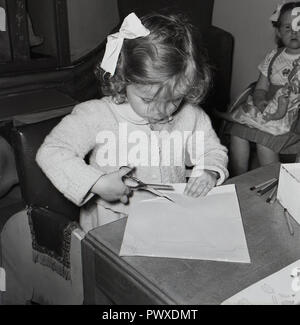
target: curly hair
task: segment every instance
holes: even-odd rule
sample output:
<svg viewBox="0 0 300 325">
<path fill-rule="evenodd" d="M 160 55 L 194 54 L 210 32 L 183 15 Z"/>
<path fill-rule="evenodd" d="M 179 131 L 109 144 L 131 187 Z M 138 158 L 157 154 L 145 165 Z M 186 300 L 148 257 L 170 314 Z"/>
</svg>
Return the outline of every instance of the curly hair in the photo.
<svg viewBox="0 0 300 325">
<path fill-rule="evenodd" d="M 150 32 L 149 36 L 130 40 L 125 38 L 115 74 L 112 76 L 101 69 L 99 63 L 96 69 L 96 75 L 100 82 L 103 94 L 109 96 L 113 97 L 116 103 L 122 103 L 126 101 L 126 86 L 130 84 L 151 85 L 159 85 L 156 97 L 162 94 L 172 100 L 175 93 L 180 94 L 185 101 L 192 104 L 198 104 L 203 100 L 208 91 L 210 84 L 211 74 L 206 55 L 201 47 L 197 46 L 196 35 L 196 31 L 185 15 L 179 14 L 164 15 L 164 14 L 155 13 L 141 18 L 142 23 Z"/>
<path fill-rule="evenodd" d="M 281 24 L 281 20 L 283 15 L 287 12 L 293 10 L 295 8 L 300 7 L 300 2 L 298 1 L 296 2 L 290 2 L 286 3 L 281 7 L 280 14 L 277 21 L 275 22 L 274 20 L 272 23 L 273 27 L 278 28 L 276 29 L 280 28 Z"/>
</svg>

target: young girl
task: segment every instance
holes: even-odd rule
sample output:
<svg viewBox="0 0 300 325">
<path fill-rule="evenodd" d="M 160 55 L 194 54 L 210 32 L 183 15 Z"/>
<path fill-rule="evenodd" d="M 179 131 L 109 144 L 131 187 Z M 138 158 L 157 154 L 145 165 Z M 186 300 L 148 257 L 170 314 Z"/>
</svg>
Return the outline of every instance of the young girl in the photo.
<svg viewBox="0 0 300 325">
<path fill-rule="evenodd" d="M 56 187 L 69 199 L 78 205 L 83 206 L 80 218 L 81 227 L 86 231 L 109 222 L 114 221 L 128 213 L 128 203 L 131 191 L 123 182 L 124 175 L 130 173 L 145 182 L 156 183 L 179 183 L 186 182 L 186 163 L 194 168 L 184 193 L 194 197 L 205 195 L 215 186 L 221 184 L 228 177 L 227 164 L 227 150 L 221 144 L 212 128 L 210 120 L 203 110 L 196 105 L 204 98 L 209 84 L 209 71 L 203 57 L 197 54 L 191 26 L 184 17 L 177 15 L 166 16 L 155 14 L 143 17 L 141 21 L 132 13 L 124 21 L 119 33 L 109 36 L 104 57 L 98 75 L 103 83 L 103 91 L 106 96 L 100 100 L 92 100 L 78 105 L 46 138 L 37 155 L 37 162 Z M 161 144 L 169 134 L 186 135 L 181 144 L 178 136 L 169 150 Z M 158 150 L 154 151 L 152 145 L 157 140 Z M 134 165 L 134 169 L 127 167 L 119 168 L 130 163 Z M 204 146 L 198 141 L 202 134 L 204 138 Z M 89 165 L 83 159 L 89 153 Z M 135 191 L 135 198 L 141 194 Z M 167 164 L 165 158 L 171 158 Z"/>
<path fill-rule="evenodd" d="M 290 2 L 278 7 L 275 13 L 272 15 L 271 20 L 276 30 L 279 48 L 271 51 L 259 66 L 260 74 L 253 95 L 250 99 L 252 105 L 249 106 L 256 108 L 257 112 L 256 116 L 258 123 L 261 116 L 261 126 L 257 124 L 257 128 L 251 128 L 245 125 L 234 123 L 229 126 L 229 132 L 231 135 L 231 144 L 230 144 L 232 172 L 235 176 L 248 171 L 248 167 L 250 154 L 250 142 L 256 143 L 258 160 L 260 165 L 266 165 L 272 163 L 279 162 L 279 153 L 286 148 L 292 133 L 288 132 L 284 134 L 276 136 L 266 132 L 261 131 L 263 124 L 270 121 L 276 121 L 275 126 L 280 128 L 278 121 L 283 121 L 286 116 L 288 107 L 293 104 L 295 114 L 298 114 L 299 100 L 299 76 L 296 68 L 299 64 L 300 52 L 300 32 L 293 29 L 293 20 L 297 17 L 292 15 L 293 8 L 300 8 L 300 2 Z M 300 143 L 300 137 L 293 135 L 294 148 L 287 151 L 296 154 L 300 152 L 300 146 L 295 145 L 295 140 Z"/>
</svg>

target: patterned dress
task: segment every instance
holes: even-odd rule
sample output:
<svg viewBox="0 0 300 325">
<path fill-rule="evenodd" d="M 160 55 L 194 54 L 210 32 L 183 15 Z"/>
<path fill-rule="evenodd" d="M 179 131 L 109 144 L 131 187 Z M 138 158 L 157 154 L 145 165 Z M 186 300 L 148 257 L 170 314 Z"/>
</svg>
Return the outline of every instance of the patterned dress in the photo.
<svg viewBox="0 0 300 325">
<path fill-rule="evenodd" d="M 300 152 L 300 134 L 296 134 L 300 129 L 299 124 L 299 116 L 298 119 L 291 128 L 291 132 L 276 136 L 266 132 L 264 132 L 255 128 L 248 127 L 247 125 L 236 123 L 230 123 L 227 125 L 226 132 L 231 135 L 236 136 L 261 145 L 265 146 L 278 153 L 293 154 Z M 283 50 L 274 49 L 269 53 L 258 67 L 259 71 L 270 80 L 270 88 L 267 96 L 268 100 L 272 99 L 276 92 L 288 82 L 288 77 L 293 67 L 293 62 L 300 57 L 300 55 L 293 55 L 286 53 L 285 49 Z"/>
</svg>

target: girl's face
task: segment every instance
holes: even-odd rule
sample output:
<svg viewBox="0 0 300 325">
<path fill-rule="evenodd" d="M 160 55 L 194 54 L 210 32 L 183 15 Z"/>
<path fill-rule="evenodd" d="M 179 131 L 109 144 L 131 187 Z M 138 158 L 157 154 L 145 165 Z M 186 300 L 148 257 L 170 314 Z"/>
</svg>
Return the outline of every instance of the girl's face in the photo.
<svg viewBox="0 0 300 325">
<path fill-rule="evenodd" d="M 278 37 L 282 40 L 282 42 L 287 49 L 287 53 L 294 54 L 300 54 L 300 31 L 298 32 L 294 31 L 292 28 L 292 23 L 296 16 L 292 16 L 292 11 L 287 11 L 282 15 L 280 23 L 280 26 L 277 32 L 278 33 Z"/>
<path fill-rule="evenodd" d="M 127 98 L 129 103 L 136 114 L 143 118 L 151 123 L 163 123 L 167 122 L 172 115 L 177 111 L 182 101 L 182 97 L 175 98 L 174 100 L 169 101 L 164 99 L 156 98 L 155 96 L 159 88 L 159 85 L 152 85 L 148 86 L 135 84 L 131 84 L 126 87 L 127 93 Z"/>
</svg>

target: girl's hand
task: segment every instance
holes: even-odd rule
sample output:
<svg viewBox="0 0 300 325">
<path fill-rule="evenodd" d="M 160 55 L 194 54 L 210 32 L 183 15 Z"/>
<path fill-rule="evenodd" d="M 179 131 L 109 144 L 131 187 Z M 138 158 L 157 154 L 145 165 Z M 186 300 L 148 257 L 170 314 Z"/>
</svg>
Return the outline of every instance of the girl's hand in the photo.
<svg viewBox="0 0 300 325">
<path fill-rule="evenodd" d="M 268 104 L 268 101 L 266 100 L 260 100 L 262 101 L 257 101 L 259 102 L 255 103 L 255 105 L 260 112 L 263 113 L 266 108 Z"/>
<path fill-rule="evenodd" d="M 185 190 L 184 194 L 188 196 L 194 197 L 194 198 L 206 196 L 210 190 L 216 186 L 217 182 L 218 175 L 217 173 L 213 171 L 205 170 L 200 177 L 194 178 L 190 178 L 190 179 L 185 189 Z"/>
<path fill-rule="evenodd" d="M 279 120 L 283 118 L 287 113 L 289 102 L 289 97 L 285 95 L 281 95 L 278 99 L 278 106 L 277 111 L 273 113 L 269 113 L 265 112 L 263 115 L 263 119 L 267 122 L 273 120 Z"/>
<path fill-rule="evenodd" d="M 98 195 L 106 201 L 111 202 L 121 201 L 123 204 L 127 204 L 129 201 L 129 197 L 132 193 L 129 187 L 124 184 L 121 178 L 126 175 L 132 171 L 132 168 L 127 167 L 123 167 L 118 171 L 108 174 L 102 176 L 92 188 L 91 192 Z"/>
<path fill-rule="evenodd" d="M 264 113 L 262 117 L 265 122 L 269 122 L 269 121 L 273 120 L 274 114 L 268 113 Z"/>
</svg>

